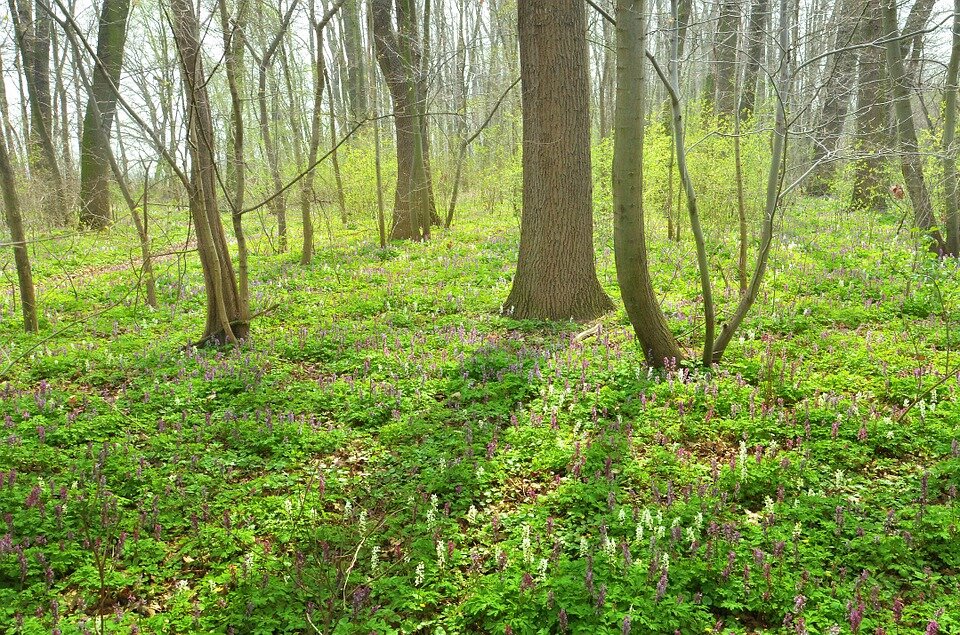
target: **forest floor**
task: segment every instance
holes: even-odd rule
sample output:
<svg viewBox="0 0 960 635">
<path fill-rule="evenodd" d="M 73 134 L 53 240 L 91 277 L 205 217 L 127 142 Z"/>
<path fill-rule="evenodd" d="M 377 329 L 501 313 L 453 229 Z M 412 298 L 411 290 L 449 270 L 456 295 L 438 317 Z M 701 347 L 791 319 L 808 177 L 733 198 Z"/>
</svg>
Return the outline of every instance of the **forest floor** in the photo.
<svg viewBox="0 0 960 635">
<path fill-rule="evenodd" d="M 518 321 L 498 316 L 515 265 L 518 220 L 510 213 L 474 213 L 428 243 L 376 248 L 370 226 L 323 229 L 315 264 L 300 268 L 297 254 L 271 255 L 262 235 L 253 240 L 251 291 L 255 310 L 280 305 L 254 322 L 252 342 L 237 351 L 186 348 L 202 331 L 204 304 L 196 254 L 172 255 L 158 265 L 159 310 L 150 310 L 136 291 L 136 244 L 129 228 L 34 245 L 33 254 L 44 313 L 41 336 L 22 336 L 11 289 L 0 304 L 0 632 L 13 633 L 612 633 L 960 633 L 960 427 L 958 329 L 960 277 L 956 263 L 916 255 L 909 237 L 895 232 L 899 213 L 870 220 L 848 217 L 824 204 L 793 210 L 783 224 L 760 299 L 722 363 L 711 372 L 685 367 L 654 373 L 644 366 L 622 308 L 600 320 L 601 332 L 578 342 L 587 325 Z M 696 274 L 689 244 L 656 239 L 652 246 L 655 280 L 674 331 L 694 347 L 699 336 Z M 607 211 L 597 223 L 600 281 L 618 304 Z M 170 221 L 153 248 L 160 254 L 189 244 L 185 229 Z M 713 253 L 718 282 L 735 280 L 730 247 Z M 738 294 L 720 286 L 722 310 L 729 311 Z M 0 262 L 10 279 L 9 253 Z"/>
</svg>

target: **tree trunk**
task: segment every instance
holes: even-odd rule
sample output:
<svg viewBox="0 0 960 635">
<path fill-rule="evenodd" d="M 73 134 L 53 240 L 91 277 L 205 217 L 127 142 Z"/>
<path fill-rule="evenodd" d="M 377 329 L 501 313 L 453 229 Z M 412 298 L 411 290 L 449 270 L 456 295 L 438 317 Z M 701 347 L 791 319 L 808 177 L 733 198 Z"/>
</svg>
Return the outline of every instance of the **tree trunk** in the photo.
<svg viewBox="0 0 960 635">
<path fill-rule="evenodd" d="M 722 0 L 717 31 L 717 40 L 714 53 L 715 65 L 715 88 L 716 92 L 715 113 L 719 116 L 727 120 L 736 114 L 736 87 L 738 38 L 740 19 L 740 7 L 739 0 Z"/>
<path fill-rule="evenodd" d="M 668 325 L 655 294 L 649 272 L 644 226 L 643 193 L 643 160 L 644 112 L 646 78 L 644 52 L 647 38 L 644 21 L 644 0 L 616 0 L 617 34 L 617 92 L 615 112 L 615 139 L 613 165 L 614 241 L 617 277 L 626 310 L 648 364 L 659 367 L 679 361 L 683 354 Z"/>
<path fill-rule="evenodd" d="M 793 55 L 790 23 L 795 17 L 791 17 L 787 0 L 780 0 L 780 21 L 777 44 L 780 55 L 778 62 L 779 72 L 776 91 L 777 99 L 775 122 L 771 144 L 772 152 L 767 176 L 765 209 L 759 249 L 750 282 L 745 293 L 741 294 L 737 307 L 726 323 L 722 325 L 720 333 L 713 345 L 713 362 L 719 362 L 743 321 L 757 299 L 767 266 L 774 234 L 774 224 L 781 201 L 783 176 L 786 166 L 786 152 L 788 125 L 786 110 L 791 98 L 792 66 L 789 62 Z"/>
<path fill-rule="evenodd" d="M 580 0 L 556 0 L 548 5 L 538 0 L 518 0 L 518 11 L 522 89 L 523 131 L 523 207 L 518 265 L 511 292 L 503 307 L 503 312 L 516 318 L 590 320 L 612 309 L 612 304 L 597 280 L 593 247 L 592 190 L 590 142 L 589 91 L 585 6 Z"/>
<path fill-rule="evenodd" d="M 766 29 L 769 22 L 769 0 L 753 0 L 750 11 L 748 34 L 749 41 L 746 56 L 746 65 L 739 105 L 739 117 L 744 120 L 752 116 L 756 105 L 757 85 L 759 78 L 759 71 L 765 49 Z"/>
<path fill-rule="evenodd" d="M 186 96 L 185 101 L 191 169 L 189 207 L 197 234 L 198 250 L 203 271 L 207 305 L 206 322 L 201 342 L 236 342 L 247 338 L 249 333 L 248 308 L 241 304 L 237 282 L 217 205 L 217 185 L 213 128 L 210 104 L 200 50 L 199 23 L 191 0 L 170 0 L 175 43 L 177 47 Z"/>
<path fill-rule="evenodd" d="M 607 138 L 611 132 L 610 127 L 612 109 L 611 104 L 614 99 L 614 78 L 616 70 L 615 49 L 615 38 L 614 27 L 607 20 L 603 20 L 602 29 L 603 34 L 602 61 L 602 67 L 599 85 L 600 96 L 599 107 L 599 114 L 600 136 L 603 139 Z"/>
<path fill-rule="evenodd" d="M 35 292 L 25 233 L 20 212 L 19 199 L 16 190 L 14 171 L 5 144 L 0 142 L 0 186 L 2 190 L 6 220 L 10 232 L 18 280 L 24 328 L 28 333 L 38 332 Z"/>
<path fill-rule="evenodd" d="M 368 114 L 368 105 L 365 55 L 362 40 L 360 24 L 361 24 L 359 8 L 361 0 L 347 0 L 341 9 L 342 23 L 347 69 L 347 90 L 349 105 L 349 114 L 353 124 L 363 120 Z"/>
<path fill-rule="evenodd" d="M 68 202 L 65 187 L 58 163 L 52 137 L 52 110 L 49 74 L 50 42 L 50 18 L 46 8 L 45 0 L 36 0 L 35 15 L 31 15 L 29 0 L 9 0 L 21 60 L 27 87 L 27 99 L 30 111 L 30 165 L 34 177 L 41 181 L 44 168 L 55 192 L 53 204 L 48 206 L 50 214 L 57 223 L 64 224 L 69 222 Z"/>
<path fill-rule="evenodd" d="M 836 169 L 837 163 L 832 158 L 838 147 L 848 109 L 850 97 L 850 86 L 853 76 L 855 58 L 853 51 L 841 51 L 833 55 L 824 89 L 824 100 L 819 119 L 812 160 L 815 166 L 807 187 L 807 193 L 813 196 L 822 196 L 829 192 Z M 842 49 L 852 44 L 859 20 L 855 14 L 856 0 L 843 0 L 840 13 L 840 23 L 834 45 L 834 49 Z"/>
<path fill-rule="evenodd" d="M 93 95 L 88 101 L 84 121 L 80 149 L 80 223 L 90 228 L 101 229 L 109 225 L 112 219 L 110 192 L 110 168 L 107 148 L 98 143 L 99 138 L 109 140 L 116 108 L 116 97 L 111 87 L 119 84 L 126 37 L 126 26 L 130 5 L 129 0 L 104 0 L 100 17 L 96 61 L 93 73 Z M 100 121 L 94 117 L 94 99 L 101 115 Z M 102 134 L 96 133 L 97 126 Z"/>
<path fill-rule="evenodd" d="M 425 240 L 429 238 L 431 221 L 436 215 L 433 189 L 429 174 L 429 154 L 427 150 L 427 134 L 425 108 L 425 84 L 421 76 L 420 42 L 418 38 L 412 0 L 398 0 L 396 18 L 399 28 L 394 29 L 393 20 L 394 13 L 391 0 L 371 0 L 373 29 L 378 61 L 392 97 L 395 119 L 398 170 L 394 210 L 390 233 L 391 239 Z"/>
<path fill-rule="evenodd" d="M 886 208 L 886 189 L 883 182 L 883 160 L 881 154 L 888 114 L 883 74 L 884 56 L 883 46 L 865 46 L 859 50 L 858 62 L 857 127 L 855 147 L 858 156 L 855 168 L 851 208 L 857 211 L 878 211 Z M 860 43 L 876 42 L 882 36 L 882 25 L 880 13 L 880 0 L 864 0 L 864 21 L 861 27 Z"/>
<path fill-rule="evenodd" d="M 927 233 L 932 242 L 931 248 L 946 251 L 946 244 L 936 226 L 933 214 L 932 204 L 923 173 L 923 158 L 920 154 L 914 124 L 912 107 L 910 101 L 911 94 L 903 62 L 902 48 L 896 38 L 899 34 L 897 11 L 895 0 L 881 0 L 883 32 L 887 39 L 885 47 L 887 66 L 891 80 L 901 159 L 901 169 L 914 211 L 914 221 L 917 228 Z"/>
<path fill-rule="evenodd" d="M 337 147 L 339 141 L 338 136 L 336 122 L 336 102 L 332 84 L 327 76 L 326 81 L 329 103 L 329 127 L 331 147 L 330 156 L 336 189 L 338 207 L 340 211 L 340 217 L 342 224 L 346 225 L 348 222 L 348 216 L 342 177 L 340 169 Z"/>
<path fill-rule="evenodd" d="M 248 0 L 238 0 L 235 15 L 231 24 L 226 5 L 226 0 L 219 0 L 218 5 L 224 44 L 224 61 L 230 95 L 230 127 L 228 139 L 228 155 L 230 180 L 232 187 L 232 195 L 227 195 L 230 206 L 232 223 L 237 244 L 238 292 L 238 303 L 241 319 L 249 320 L 249 282 L 248 251 L 242 221 L 242 214 L 245 197 L 245 173 L 244 150 L 245 143 L 242 90 L 244 71 L 243 59 L 244 55 L 243 33 L 246 23 Z"/>
<path fill-rule="evenodd" d="M 960 201 L 958 201 L 958 180 L 956 160 L 957 153 L 956 142 L 958 75 L 960 71 L 960 0 L 954 0 L 954 11 L 952 31 L 952 49 L 945 82 L 944 97 L 944 130 L 942 143 L 944 156 L 943 160 L 946 216 L 947 250 L 952 256 L 960 256 Z"/>
</svg>

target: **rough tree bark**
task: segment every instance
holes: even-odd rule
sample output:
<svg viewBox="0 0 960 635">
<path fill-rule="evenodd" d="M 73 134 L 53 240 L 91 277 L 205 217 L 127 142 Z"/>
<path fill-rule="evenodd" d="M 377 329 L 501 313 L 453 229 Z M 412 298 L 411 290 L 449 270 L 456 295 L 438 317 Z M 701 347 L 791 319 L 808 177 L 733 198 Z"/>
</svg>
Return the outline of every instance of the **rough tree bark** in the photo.
<svg viewBox="0 0 960 635">
<path fill-rule="evenodd" d="M 841 51 L 832 56 L 824 92 L 824 99 L 819 118 L 819 122 L 812 160 L 814 164 L 820 163 L 810 176 L 807 188 L 807 193 L 814 196 L 822 196 L 829 192 L 836 169 L 837 163 L 829 158 L 836 152 L 841 138 L 850 100 L 850 86 L 852 82 L 855 62 L 854 51 Z M 860 21 L 859 16 L 855 14 L 856 6 L 860 3 L 855 0 L 843 0 L 839 16 L 841 21 L 837 31 L 834 48 L 839 50 L 849 46 L 852 42 Z"/>
<path fill-rule="evenodd" d="M 765 48 L 766 31 L 769 20 L 769 0 L 754 0 L 751 4 L 747 38 L 748 38 L 748 46 L 746 56 L 746 65 L 739 105 L 739 117 L 744 120 L 752 116 L 756 105 L 757 85 L 759 78 L 759 71 Z"/>
<path fill-rule="evenodd" d="M 590 143 L 589 92 L 585 5 L 579 0 L 556 0 L 548 4 L 537 0 L 520 0 L 517 4 L 522 86 L 523 138 L 523 207 L 518 265 L 512 289 L 503 307 L 503 313 L 518 318 L 562 319 L 588 320 L 595 318 L 612 309 L 612 303 L 598 283 L 593 246 L 592 190 Z"/>
<path fill-rule="evenodd" d="M 714 52 L 715 74 L 715 114 L 728 120 L 737 113 L 736 88 L 738 39 L 740 19 L 740 5 L 739 0 L 722 0 L 717 30 L 717 40 Z"/>
<path fill-rule="evenodd" d="M 883 160 L 880 154 L 883 146 L 888 113 L 883 77 L 884 55 L 883 46 L 865 46 L 859 50 L 858 63 L 857 114 L 855 148 L 858 157 L 855 166 L 851 208 L 857 211 L 878 211 L 886 208 L 886 189 L 883 183 Z M 880 11 L 880 0 L 864 0 L 862 5 L 864 20 L 861 25 L 860 43 L 865 44 L 877 41 L 882 35 L 882 25 Z"/>
<path fill-rule="evenodd" d="M 429 238 L 431 221 L 436 214 L 433 187 L 430 179 L 427 122 L 425 115 L 426 85 L 421 73 L 421 47 L 412 0 L 397 0 L 394 13 L 392 0 L 371 0 L 373 32 L 378 62 L 391 94 L 394 111 L 398 168 L 396 194 L 390 235 L 392 239 L 424 240 Z M 393 27 L 395 13 L 397 27 Z"/>
<path fill-rule="evenodd" d="M 110 193 L 110 167 L 107 149 L 98 140 L 105 138 L 109 141 L 116 108 L 116 97 L 111 87 L 119 84 L 127 32 L 126 28 L 130 5 L 129 0 L 104 0 L 100 16 L 96 59 L 93 74 L 93 95 L 88 101 L 85 114 L 80 149 L 80 223 L 88 227 L 102 230 L 112 221 Z M 94 114 L 95 104 L 101 115 L 99 121 Z"/>
</svg>

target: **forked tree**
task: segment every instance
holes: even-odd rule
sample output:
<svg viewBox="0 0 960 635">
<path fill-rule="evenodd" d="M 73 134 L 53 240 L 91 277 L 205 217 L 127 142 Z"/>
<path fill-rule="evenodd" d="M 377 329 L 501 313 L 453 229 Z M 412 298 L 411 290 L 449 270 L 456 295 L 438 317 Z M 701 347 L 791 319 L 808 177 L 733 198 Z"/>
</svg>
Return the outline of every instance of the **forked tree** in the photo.
<svg viewBox="0 0 960 635">
<path fill-rule="evenodd" d="M 523 204 L 518 262 L 511 292 L 503 306 L 503 313 L 519 318 L 591 320 L 612 309 L 612 303 L 600 285 L 597 277 L 594 256 L 589 104 L 589 89 L 585 5 L 579 0 L 557 0 L 547 3 L 536 0 L 519 0 L 517 5 L 520 49 L 523 127 Z"/>
<path fill-rule="evenodd" d="M 617 275 L 626 310 L 648 363 L 658 367 L 683 361 L 687 355 L 672 332 L 657 299 L 649 269 L 644 221 L 642 172 L 646 75 L 644 57 L 649 57 L 669 94 L 673 116 L 675 148 L 680 176 L 686 193 L 688 211 L 696 243 L 706 327 L 701 363 L 707 366 L 719 361 L 756 299 L 766 270 L 773 234 L 774 219 L 780 204 L 782 171 L 784 166 L 787 126 L 785 105 L 789 97 L 790 77 L 790 14 L 786 0 L 781 0 L 778 48 L 780 52 L 776 121 L 773 133 L 771 161 L 767 177 L 766 201 L 760 239 L 760 248 L 747 290 L 741 296 L 735 311 L 714 337 L 715 308 L 712 301 L 705 241 L 700 230 L 695 188 L 687 169 L 679 81 L 677 0 L 672 0 L 673 24 L 673 45 L 668 74 L 646 50 L 645 0 L 618 0 L 616 7 L 618 64 L 615 143 L 613 164 L 614 237 Z"/>
<path fill-rule="evenodd" d="M 217 193 L 219 182 L 215 160 L 215 138 L 209 97 L 201 52 L 199 22 L 191 0 L 168 0 L 175 44 L 178 53 L 184 87 L 188 144 L 190 155 L 189 208 L 196 231 L 198 251 L 202 267 L 206 294 L 206 324 L 200 342 L 234 343 L 247 338 L 249 331 L 249 307 L 241 300 L 236 276 L 218 210 Z"/>
</svg>

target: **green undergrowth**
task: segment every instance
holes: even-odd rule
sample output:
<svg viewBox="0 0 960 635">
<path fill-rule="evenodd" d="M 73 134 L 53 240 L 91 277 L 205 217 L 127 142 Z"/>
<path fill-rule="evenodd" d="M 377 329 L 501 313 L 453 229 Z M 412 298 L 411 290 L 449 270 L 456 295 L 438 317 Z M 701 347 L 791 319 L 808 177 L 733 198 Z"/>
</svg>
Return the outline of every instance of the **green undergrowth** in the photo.
<svg viewBox="0 0 960 635">
<path fill-rule="evenodd" d="M 622 309 L 603 318 L 600 333 L 580 340 L 581 324 L 514 321 L 497 315 L 515 265 L 518 223 L 509 211 L 463 210 L 452 231 L 437 230 L 431 242 L 376 248 L 369 221 L 323 227 L 315 263 L 302 269 L 297 254 L 271 255 L 265 236 L 254 231 L 251 286 L 254 310 L 279 305 L 254 321 L 252 341 L 238 350 L 189 349 L 202 327 L 204 304 L 196 254 L 169 255 L 158 262 L 159 310 L 148 309 L 135 289 L 129 227 L 75 239 L 76 249 L 35 253 L 44 325 L 39 337 L 21 335 L 11 294 L 0 304 L 0 362 L 7 373 L 0 387 L 0 631 L 11 633 L 483 633 L 622 633 L 705 633 L 921 633 L 935 621 L 940 633 L 960 633 L 958 510 L 960 416 L 956 322 L 960 285 L 956 263 L 917 256 L 893 216 L 864 221 L 834 210 L 832 202 L 800 203 L 783 219 L 760 300 L 721 364 L 709 372 L 684 366 L 657 372 L 645 368 Z M 690 244 L 665 241 L 659 217 L 652 220 L 651 262 L 672 328 L 691 347 L 697 343 L 700 310 Z M 601 282 L 618 304 L 608 211 L 598 204 L 597 254 Z M 711 255 L 723 312 L 736 303 L 733 243 Z M 186 251 L 186 235 L 173 218 L 155 252 Z M 710 218 L 713 241 L 727 235 L 725 216 Z"/>
</svg>

